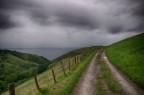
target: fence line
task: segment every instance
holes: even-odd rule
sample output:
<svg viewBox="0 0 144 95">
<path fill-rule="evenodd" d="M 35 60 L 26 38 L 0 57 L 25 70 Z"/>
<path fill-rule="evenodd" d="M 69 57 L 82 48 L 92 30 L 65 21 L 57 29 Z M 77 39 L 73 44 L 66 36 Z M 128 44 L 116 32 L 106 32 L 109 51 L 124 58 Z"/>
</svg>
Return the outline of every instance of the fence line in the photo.
<svg viewBox="0 0 144 95">
<path fill-rule="evenodd" d="M 65 77 L 66 75 L 65 71 L 62 61 L 61 62 L 62 70 L 64 74 Z"/>
<path fill-rule="evenodd" d="M 59 75 L 62 71 L 65 77 L 67 74 L 66 73 L 67 69 L 69 72 L 72 68 L 72 65 L 74 69 L 80 62 L 84 60 L 85 57 L 86 59 L 87 54 L 82 54 L 75 56 L 71 58 L 69 58 L 68 63 L 65 63 L 63 60 L 61 61 L 59 66 L 57 68 L 57 65 L 51 66 L 50 67 L 52 71 L 52 77 L 48 78 L 48 81 L 51 81 L 53 78 L 54 83 L 57 83 L 56 74 L 58 77 L 58 73 Z M 33 69 L 32 72 L 32 74 L 34 78 L 37 90 L 41 91 L 41 89 L 38 83 L 37 75 L 36 70 L 37 69 Z M 14 83 L 10 83 L 9 86 L 9 95 L 15 95 L 15 84 Z M 65 64 L 66 65 L 63 64 L 64 62 Z M 57 70 L 54 70 L 55 69 Z"/>
</svg>

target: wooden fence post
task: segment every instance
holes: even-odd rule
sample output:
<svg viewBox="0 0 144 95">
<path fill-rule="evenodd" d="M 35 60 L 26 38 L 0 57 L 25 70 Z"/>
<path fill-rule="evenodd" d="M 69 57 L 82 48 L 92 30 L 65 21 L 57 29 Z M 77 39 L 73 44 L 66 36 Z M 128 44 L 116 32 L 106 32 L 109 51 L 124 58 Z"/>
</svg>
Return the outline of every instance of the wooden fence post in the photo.
<svg viewBox="0 0 144 95">
<path fill-rule="evenodd" d="M 64 76 L 66 76 L 65 70 L 63 66 L 63 65 L 61 60 L 62 71 L 63 69 Z"/>
<path fill-rule="evenodd" d="M 80 56 L 80 61 L 82 61 L 82 53 Z"/>
<path fill-rule="evenodd" d="M 82 60 L 84 60 L 84 55 L 82 53 Z"/>
<path fill-rule="evenodd" d="M 34 77 L 36 86 L 39 91 L 41 90 L 38 83 L 36 73 L 36 68 L 35 70 L 34 68 L 32 73 Z"/>
<path fill-rule="evenodd" d="M 54 83 L 57 83 L 55 75 L 53 68 L 52 69 L 52 76 L 53 74 Z"/>
<path fill-rule="evenodd" d="M 75 63 L 76 64 L 77 63 L 76 56 L 74 57 Z"/>
<path fill-rule="evenodd" d="M 73 61 L 72 66 L 73 64 L 73 68 L 74 68 L 76 64 L 75 61 L 75 56 L 72 61 Z"/>
<path fill-rule="evenodd" d="M 78 56 L 77 54 L 76 59 L 78 64 L 79 63 Z"/>
<path fill-rule="evenodd" d="M 9 95 L 15 95 L 15 84 L 14 83 L 10 83 L 9 86 Z"/>
<path fill-rule="evenodd" d="M 80 63 L 80 55 L 78 55 L 78 63 Z"/>
<path fill-rule="evenodd" d="M 77 63 L 79 63 L 79 56 L 77 54 Z"/>
<path fill-rule="evenodd" d="M 84 54 L 84 58 L 86 58 L 86 54 Z"/>
<path fill-rule="evenodd" d="M 71 66 L 70 68 L 71 64 L 71 60 L 69 58 L 69 72 L 71 68 Z"/>
</svg>

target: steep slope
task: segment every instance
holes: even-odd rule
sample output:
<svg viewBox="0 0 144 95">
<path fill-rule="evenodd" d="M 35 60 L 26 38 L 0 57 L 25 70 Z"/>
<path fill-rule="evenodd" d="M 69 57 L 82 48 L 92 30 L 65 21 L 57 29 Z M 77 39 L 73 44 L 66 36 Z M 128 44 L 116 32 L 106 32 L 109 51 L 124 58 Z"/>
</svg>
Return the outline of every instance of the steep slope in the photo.
<svg viewBox="0 0 144 95">
<path fill-rule="evenodd" d="M 143 59 L 144 55 L 144 34 L 140 34 L 140 35 L 135 36 L 121 41 L 111 45 L 110 46 L 106 48 L 106 53 L 111 62 L 115 65 L 124 73 L 133 81 L 139 85 L 140 87 L 144 88 L 144 75 L 143 77 L 144 69 L 144 63 Z"/>
<path fill-rule="evenodd" d="M 6 89 L 8 84 L 8 83 L 13 82 L 17 82 L 24 79 L 32 77 L 31 76 L 31 71 L 33 68 L 37 68 L 38 73 L 40 73 L 44 71 L 46 68 L 47 70 L 46 66 L 47 66 L 47 68 L 50 63 L 50 61 L 40 56 L 29 54 L 13 51 L 5 50 L 4 50 L 0 50 L 0 92 Z"/>
</svg>

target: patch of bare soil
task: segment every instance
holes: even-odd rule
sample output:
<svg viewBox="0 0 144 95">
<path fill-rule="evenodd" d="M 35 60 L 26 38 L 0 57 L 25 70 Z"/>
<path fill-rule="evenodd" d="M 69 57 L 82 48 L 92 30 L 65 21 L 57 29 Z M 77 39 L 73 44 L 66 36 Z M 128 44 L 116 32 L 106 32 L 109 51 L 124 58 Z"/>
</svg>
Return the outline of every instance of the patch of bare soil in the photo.
<svg viewBox="0 0 144 95">
<path fill-rule="evenodd" d="M 110 62 L 106 56 L 107 55 L 103 52 L 102 56 L 104 60 L 114 75 L 114 76 L 122 88 L 125 93 L 125 95 L 144 95 L 144 94 L 142 90 L 143 89 L 141 89 L 135 84 L 126 76 L 121 72 L 112 64 Z"/>
</svg>

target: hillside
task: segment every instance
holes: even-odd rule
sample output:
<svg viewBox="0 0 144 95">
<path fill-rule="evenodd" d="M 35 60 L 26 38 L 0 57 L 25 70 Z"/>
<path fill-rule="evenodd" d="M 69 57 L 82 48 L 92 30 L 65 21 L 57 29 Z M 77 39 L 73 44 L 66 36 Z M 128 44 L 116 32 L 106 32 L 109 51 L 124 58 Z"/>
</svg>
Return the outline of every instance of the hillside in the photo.
<svg viewBox="0 0 144 95">
<path fill-rule="evenodd" d="M 39 92 L 36 87 L 35 82 L 33 78 L 30 79 L 18 86 L 17 85 L 15 89 L 16 91 L 16 95 L 56 95 L 70 95 L 67 93 L 71 93 L 71 92 L 79 80 L 83 72 L 86 68 L 90 62 L 95 53 L 101 48 L 97 47 L 93 47 L 93 50 L 92 47 L 87 47 L 87 49 L 81 48 L 83 49 L 73 50 L 74 51 L 63 55 L 64 57 L 60 57 L 58 61 L 53 62 L 48 70 L 38 75 L 37 76 L 38 83 L 42 91 Z M 52 71 L 52 67 L 53 68 L 55 75 L 57 83 L 54 83 Z M 80 56 L 86 52 L 88 53 L 87 56 L 83 57 L 84 58 L 80 60 Z M 61 62 L 62 62 L 64 70 L 66 75 L 64 75 L 62 68 Z M 6 92 L 1 95 L 7 95 L 9 93 L 7 90 Z M 74 60 L 76 56 L 78 58 L 76 62 Z M 75 51 L 79 51 L 79 53 L 75 54 L 73 52 L 77 52 Z M 65 56 L 68 54 L 69 54 L 69 57 Z M 69 67 L 69 65 L 70 66 L 70 70 Z M 78 60 L 79 58 L 79 62 Z M 70 65 L 69 64 L 70 62 Z M 24 92 L 26 93 L 23 93 Z"/>
<path fill-rule="evenodd" d="M 143 77 L 144 69 L 144 63 L 143 59 L 144 55 L 144 34 L 140 34 L 140 35 L 135 36 L 121 41 L 113 44 L 107 47 L 106 49 L 106 53 L 108 57 L 114 65 L 115 65 L 124 73 L 134 82 L 138 84 L 140 87 L 144 88 L 144 75 Z"/>
<path fill-rule="evenodd" d="M 76 49 L 65 54 L 53 60 L 53 62 L 59 61 L 59 60 L 71 57 L 74 57 L 75 56 L 83 53 L 84 55 L 84 53 L 87 54 L 93 51 L 97 48 L 100 48 L 102 46 L 91 46 L 93 47 L 88 47 Z"/>
<path fill-rule="evenodd" d="M 0 86 L 1 84 L 0 88 L 0 92 L 4 91 L 7 88 L 8 84 L 8 83 L 15 82 L 20 82 L 20 81 L 31 77 L 31 71 L 33 68 L 37 68 L 37 72 L 40 73 L 47 69 L 48 66 L 51 62 L 43 57 L 31 54 L 23 53 L 14 51 L 6 50 L 0 50 Z"/>
</svg>

